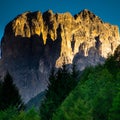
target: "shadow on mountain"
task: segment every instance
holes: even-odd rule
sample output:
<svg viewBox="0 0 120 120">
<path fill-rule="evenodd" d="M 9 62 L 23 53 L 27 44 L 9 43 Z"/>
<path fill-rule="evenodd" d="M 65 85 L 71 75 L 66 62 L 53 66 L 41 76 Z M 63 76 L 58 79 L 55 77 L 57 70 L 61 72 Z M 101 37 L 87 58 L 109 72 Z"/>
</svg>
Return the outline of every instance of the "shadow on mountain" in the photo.
<svg viewBox="0 0 120 120">
<path fill-rule="evenodd" d="M 8 38 L 11 40 L 6 42 L 3 39 L 2 42 L 2 59 L 0 60 L 2 64 L 3 67 L 4 65 L 4 72 L 5 70 L 7 71 L 8 70 L 15 80 L 15 83 L 19 89 L 25 102 L 26 102 L 31 98 L 35 96 L 39 93 L 43 91 L 47 86 L 48 79 L 49 73 L 52 67 L 55 66 L 55 63 L 58 58 L 59 58 L 61 50 L 61 34 L 60 36 L 61 27 L 59 26 L 57 30 L 57 39 L 53 41 L 50 36 L 49 34 L 46 41 L 46 43 L 45 45 L 42 37 L 42 33 L 39 37 L 39 35 L 34 35 L 29 38 L 27 37 L 15 36 L 11 38 Z"/>
<path fill-rule="evenodd" d="M 105 58 L 103 58 L 100 54 L 99 50 L 94 47 L 91 47 L 88 52 L 88 55 L 85 55 L 84 50 L 81 49 L 81 45 L 79 48 L 79 52 L 75 55 L 73 59 L 73 63 L 76 64 L 78 70 L 79 69 L 81 71 L 85 69 L 85 67 L 98 65 L 99 64 L 103 64 L 105 60 Z"/>
</svg>

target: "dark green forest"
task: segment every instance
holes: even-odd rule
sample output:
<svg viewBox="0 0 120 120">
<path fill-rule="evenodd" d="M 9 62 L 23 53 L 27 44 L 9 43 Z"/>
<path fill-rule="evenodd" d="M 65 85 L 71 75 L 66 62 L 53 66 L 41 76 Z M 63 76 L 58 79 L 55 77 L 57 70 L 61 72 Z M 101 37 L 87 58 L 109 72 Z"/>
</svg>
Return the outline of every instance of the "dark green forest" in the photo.
<svg viewBox="0 0 120 120">
<path fill-rule="evenodd" d="M 53 115 L 52 118 L 52 120 L 120 120 L 120 45 L 115 52 L 116 53 L 112 56 L 109 56 L 104 65 L 99 65 L 95 67 L 90 67 L 85 69 L 82 74 L 79 81 L 78 85 L 76 87 L 69 95 L 60 106 Z"/>
<path fill-rule="evenodd" d="M 44 98 L 40 106 L 39 105 L 39 110 L 34 109 L 36 108 L 30 108 L 28 111 L 24 110 L 25 106 L 22 101 L 18 91 L 12 81 L 12 76 L 11 78 L 10 74 L 6 74 L 4 80 L 5 81 L 0 83 L 0 120 L 120 120 L 120 45 L 116 50 L 114 54 L 114 55 L 109 56 L 108 58 L 103 65 L 98 65 L 94 67 L 89 67 L 84 70 L 85 71 L 79 72 L 77 71 L 75 65 L 73 65 L 72 72 L 68 70 L 66 65 L 63 64 L 62 68 L 58 69 L 57 73 L 54 69 L 52 69 L 49 77 L 49 81 L 48 88 L 45 93 L 46 93 Z"/>
</svg>

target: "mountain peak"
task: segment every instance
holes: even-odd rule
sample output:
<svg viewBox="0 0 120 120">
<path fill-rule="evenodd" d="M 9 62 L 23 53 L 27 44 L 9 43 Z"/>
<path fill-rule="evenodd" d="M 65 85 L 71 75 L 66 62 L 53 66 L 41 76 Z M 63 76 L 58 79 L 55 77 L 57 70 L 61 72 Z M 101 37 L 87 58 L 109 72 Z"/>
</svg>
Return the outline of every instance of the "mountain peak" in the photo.
<svg viewBox="0 0 120 120">
<path fill-rule="evenodd" d="M 93 13 L 91 11 L 87 9 L 83 9 L 83 10 L 79 12 L 83 12 L 86 13 L 84 12 L 89 13 Z"/>
<path fill-rule="evenodd" d="M 95 21 L 102 22 L 100 23 L 104 22 L 100 19 L 102 18 L 100 18 L 92 12 L 90 10 L 86 9 L 83 10 L 74 16 L 75 18 L 76 19 L 80 17 L 80 18 L 84 20 L 88 20 L 89 18 L 89 20 L 94 22 Z"/>
<path fill-rule="evenodd" d="M 6 27 L 2 41 L 1 47 L 2 53 L 2 58 L 0 61 L 0 74 L 7 69 L 10 73 L 15 79 L 15 82 L 19 89 L 21 94 L 25 101 L 28 101 L 32 97 L 45 90 L 47 86 L 47 82 L 49 73 L 52 67 L 57 67 L 57 68 L 62 66 L 63 62 L 70 65 L 74 62 L 79 70 L 83 70 L 87 66 L 94 66 L 98 64 L 98 63 L 102 64 L 109 53 L 113 54 L 116 48 L 120 42 L 119 31 L 117 26 L 111 25 L 107 23 L 102 22 L 100 18 L 88 10 L 86 9 L 78 13 L 74 18 L 69 12 L 61 14 L 54 14 L 51 9 L 47 11 L 42 14 L 41 12 L 30 12 L 24 13 L 20 15 L 10 22 Z"/>
</svg>

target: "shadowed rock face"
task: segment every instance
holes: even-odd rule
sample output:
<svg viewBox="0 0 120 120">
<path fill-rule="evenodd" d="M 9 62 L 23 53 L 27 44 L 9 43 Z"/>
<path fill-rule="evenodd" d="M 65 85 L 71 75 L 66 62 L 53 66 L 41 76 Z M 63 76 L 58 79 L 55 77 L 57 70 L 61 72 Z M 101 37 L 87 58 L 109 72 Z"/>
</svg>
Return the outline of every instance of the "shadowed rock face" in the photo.
<svg viewBox="0 0 120 120">
<path fill-rule="evenodd" d="M 2 58 L 0 62 L 0 75 L 4 75 L 7 69 L 13 77 L 16 84 L 17 85 L 24 100 L 26 102 L 33 97 L 42 91 L 46 90 L 48 77 L 50 70 L 53 66 L 60 67 L 64 60 L 66 64 L 71 64 L 74 62 L 79 70 L 83 70 L 87 66 L 91 65 L 95 65 L 99 63 L 103 63 L 108 54 L 113 54 L 115 49 L 119 44 L 120 40 L 118 27 L 110 24 L 102 22 L 102 20 L 91 12 L 85 9 L 79 13 L 73 16 L 69 13 L 60 14 L 54 13 L 50 10 L 42 14 L 41 12 L 27 12 L 22 14 L 18 16 L 7 25 L 5 29 L 4 35 L 1 42 Z"/>
</svg>

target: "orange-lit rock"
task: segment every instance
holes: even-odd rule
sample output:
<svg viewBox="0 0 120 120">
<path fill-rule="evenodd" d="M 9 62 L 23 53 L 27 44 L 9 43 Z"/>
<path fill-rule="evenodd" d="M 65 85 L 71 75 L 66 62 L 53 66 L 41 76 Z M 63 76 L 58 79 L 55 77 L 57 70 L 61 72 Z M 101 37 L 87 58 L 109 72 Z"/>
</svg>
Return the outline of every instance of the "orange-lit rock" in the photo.
<svg viewBox="0 0 120 120">
<path fill-rule="evenodd" d="M 88 10 L 85 9 L 79 13 L 74 16 L 72 16 L 69 12 L 61 14 L 59 13 L 54 13 L 50 10 L 49 10 L 42 14 L 41 12 L 27 12 L 22 14 L 18 16 L 13 20 L 6 26 L 4 35 L 2 41 L 2 58 L 0 66 L 2 66 L 0 69 L 1 73 L 8 69 L 15 79 L 15 83 L 19 88 L 22 95 L 25 101 L 28 101 L 32 97 L 36 95 L 42 91 L 47 87 L 47 82 L 50 69 L 54 66 L 61 67 L 64 60 L 66 64 L 71 64 L 74 62 L 77 66 L 79 70 L 83 70 L 87 66 L 91 65 L 95 65 L 99 63 L 103 63 L 105 58 L 107 58 L 108 54 L 113 54 L 116 48 L 120 42 L 119 30 L 117 26 L 112 25 L 108 23 L 104 23 L 100 18 Z"/>
</svg>

